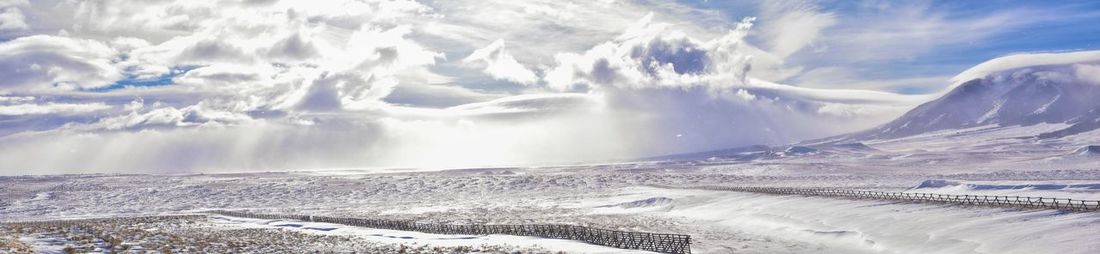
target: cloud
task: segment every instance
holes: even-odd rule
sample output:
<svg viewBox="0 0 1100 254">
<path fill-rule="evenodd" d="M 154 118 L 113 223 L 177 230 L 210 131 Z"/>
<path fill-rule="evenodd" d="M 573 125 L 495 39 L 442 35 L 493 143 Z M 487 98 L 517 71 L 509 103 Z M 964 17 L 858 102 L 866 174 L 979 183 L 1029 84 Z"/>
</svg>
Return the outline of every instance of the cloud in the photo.
<svg viewBox="0 0 1100 254">
<path fill-rule="evenodd" d="M 0 7 L 24 7 L 29 5 L 29 1 L 27 0 L 3 0 L 1 1 L 0 2 Z"/>
<path fill-rule="evenodd" d="M 487 101 L 507 96 L 507 94 L 489 93 L 477 91 L 453 85 L 421 84 L 410 84 L 398 86 L 382 100 L 388 103 L 399 105 L 420 107 L 441 108 L 450 107 L 460 105 Z"/>
<path fill-rule="evenodd" d="M 300 33 L 295 33 L 276 43 L 267 51 L 268 56 L 276 59 L 295 60 L 307 60 L 318 56 L 319 52 L 314 44 L 306 39 Z"/>
<path fill-rule="evenodd" d="M 7 6 L 0 4 L 0 32 L 4 32 L 19 31 L 27 30 L 31 27 L 25 22 L 25 17 L 20 9 L 15 7 Z"/>
<path fill-rule="evenodd" d="M 32 35 L 0 42 L 0 91 L 6 99 L 0 134 L 0 174 L 14 168 L 55 172 L 178 172 L 220 170 L 266 170 L 335 167 L 445 167 L 593 162 L 747 145 L 785 143 L 869 126 L 898 112 L 911 102 L 893 94 L 795 88 L 762 80 L 783 79 L 801 70 L 785 66 L 784 54 L 799 55 L 822 40 L 813 36 L 775 35 L 795 41 L 761 49 L 747 43 L 753 18 L 728 23 L 720 12 L 689 8 L 681 4 L 610 1 L 567 2 L 561 1 L 451 1 L 435 2 L 354 0 L 314 2 L 290 1 L 80 1 L 40 0 L 20 7 Z M 783 21 L 791 27 L 810 29 L 802 16 Z M 155 86 L 129 85 L 148 81 L 160 82 Z"/>
<path fill-rule="evenodd" d="M 43 35 L 35 35 L 0 43 L 0 77 L 0 91 L 38 91 L 56 89 L 68 90 L 101 87 L 121 78 L 121 73 L 112 64 L 118 54 L 115 50 L 98 41 Z"/>
<path fill-rule="evenodd" d="M 184 48 L 176 57 L 172 62 L 188 65 L 199 65 L 223 62 L 249 61 L 249 57 L 241 49 L 236 46 L 223 41 L 211 38 L 211 39 L 199 41 Z"/>
<path fill-rule="evenodd" d="M 749 56 L 738 53 L 736 48 L 742 43 L 741 39 L 751 26 L 751 20 L 743 21 L 736 30 L 730 30 L 726 36 L 705 42 L 700 42 L 678 31 L 668 31 L 669 24 L 652 22 L 652 14 L 646 16 L 613 40 L 598 45 L 581 54 L 573 53 L 562 53 L 555 56 L 557 65 L 547 73 L 546 80 L 549 86 L 561 90 L 573 90 L 578 84 L 594 88 L 603 87 L 633 87 L 688 86 L 714 84 L 701 79 L 724 78 L 731 84 L 741 81 L 749 69 Z"/>
<path fill-rule="evenodd" d="M 724 36 L 705 41 L 695 39 L 665 23 L 653 22 L 651 16 L 646 16 L 617 37 L 581 53 L 563 53 L 556 56 L 558 64 L 549 71 L 546 77 L 547 85 L 562 91 L 589 92 L 603 97 L 606 117 L 634 127 L 631 132 L 648 144 L 641 154 L 656 155 L 690 151 L 700 151 L 758 144 L 779 144 L 843 133 L 855 129 L 867 128 L 883 123 L 904 112 L 918 100 L 888 93 L 865 93 L 857 91 L 832 91 L 792 87 L 756 79 L 749 76 L 753 67 L 752 57 L 741 48 L 746 45 L 743 39 L 752 26 L 752 19 L 747 19 Z"/>
<path fill-rule="evenodd" d="M 873 79 L 861 75 L 862 69 L 850 67 L 843 67 L 835 66 L 814 68 L 799 75 L 790 81 L 802 87 L 829 89 L 861 89 L 892 92 L 899 92 L 913 94 L 927 94 L 934 93 L 942 89 L 951 80 L 951 76 L 896 77 L 888 79 Z"/>
<path fill-rule="evenodd" d="M 513 96 L 482 102 L 461 105 L 448 108 L 448 110 L 456 111 L 461 115 L 474 115 L 479 117 L 492 116 L 521 116 L 540 115 L 561 112 L 583 112 L 596 110 L 603 106 L 602 97 L 585 94 L 560 93 L 562 94 L 536 94 Z"/>
<path fill-rule="evenodd" d="M 420 15 L 424 9 L 413 2 L 350 2 L 312 5 L 298 5 L 291 1 L 249 6 L 256 9 L 245 9 L 230 5 L 217 10 L 182 2 L 169 4 L 166 10 L 176 13 L 211 17 L 185 34 L 156 43 L 142 44 L 157 38 L 119 37 L 113 41 L 127 57 L 117 65 L 129 76 L 142 79 L 161 77 L 182 66 L 194 68 L 173 79 L 174 84 L 206 93 L 217 93 L 237 100 L 235 108 L 252 110 L 265 109 L 283 110 L 302 109 L 317 110 L 325 99 L 330 102 L 324 109 L 360 109 L 381 103 L 380 99 L 402 83 L 439 82 L 447 78 L 426 71 L 425 67 L 435 64 L 442 56 L 405 37 L 412 32 L 412 27 L 394 23 L 394 19 Z M 279 16 L 279 19 L 260 18 L 256 13 Z M 334 12 L 353 7 L 353 12 Z M 307 98 L 310 106 L 300 103 Z M 314 36 L 319 33 L 332 36 Z"/>
<path fill-rule="evenodd" d="M 1100 51 L 1078 51 L 1080 52 L 1057 53 L 1016 54 L 992 59 L 972 67 L 955 76 L 951 80 L 955 85 L 978 78 L 982 78 L 993 73 L 1028 67 L 1048 65 L 1067 65 L 1076 63 L 1091 64 L 1100 63 Z"/>
<path fill-rule="evenodd" d="M 77 114 L 93 112 L 112 108 L 113 107 L 102 103 L 76 104 L 67 103 L 47 103 L 43 104 L 27 104 L 5 105 L 0 105 L 0 116 L 42 115 L 47 114 Z"/>
<path fill-rule="evenodd" d="M 476 50 L 467 57 L 463 59 L 464 64 L 479 63 L 485 65 L 483 72 L 497 79 L 507 80 L 513 82 L 526 85 L 531 85 L 536 83 L 540 79 L 536 74 L 522 65 L 511 55 L 505 49 L 505 42 L 499 39 L 484 48 Z"/>
<path fill-rule="evenodd" d="M 14 93 L 40 97 L 52 94 L 65 95 L 57 100 L 93 101 L 126 96 L 138 96 L 163 103 L 159 112 L 172 115 L 197 115 L 195 108 L 215 108 L 246 116 L 251 112 L 284 112 L 290 110 L 317 110 L 301 102 L 306 98 L 313 102 L 328 100 L 337 105 L 325 107 L 356 111 L 385 104 L 380 100 L 401 83 L 428 84 L 446 82 L 447 78 L 425 69 L 444 57 L 406 38 L 414 29 L 404 24 L 416 17 L 428 17 L 430 9 L 413 1 L 351 1 L 310 4 L 288 1 L 215 5 L 191 1 L 157 1 L 134 4 L 111 1 L 50 1 L 20 2 L 19 7 L 29 9 L 27 22 L 38 31 L 63 31 L 58 35 L 40 35 L 21 37 L 0 44 L 0 75 L 6 76 L 0 83 L 0 93 Z M 119 85 L 150 81 L 165 82 L 154 87 L 112 85 L 117 81 Z M 122 106 L 120 100 L 104 101 L 109 106 Z M 98 117 L 106 121 L 114 111 Z M 195 121 L 213 120 L 199 116 Z M 56 101 L 58 105 L 72 104 L 65 101 Z M 176 124 L 185 128 L 191 124 Z"/>
<path fill-rule="evenodd" d="M 441 44 L 439 48 L 450 49 L 463 55 L 500 39 L 509 42 L 509 51 L 517 60 L 530 66 L 552 65 L 556 53 L 583 50 L 617 35 L 647 13 L 656 13 L 655 19 L 680 25 L 680 29 L 704 38 L 721 36 L 730 25 L 721 12 L 714 10 L 703 10 L 672 2 L 659 3 L 624 1 L 558 1 L 546 0 L 524 1 L 488 0 L 484 1 L 436 1 L 428 3 L 441 17 L 425 24 L 422 30 L 426 36 Z"/>
<path fill-rule="evenodd" d="M 856 20 L 846 20 L 842 17 L 837 26 L 826 31 L 822 41 L 828 52 L 820 57 L 833 58 L 839 62 L 875 62 L 905 60 L 931 53 L 944 46 L 963 45 L 982 41 L 993 36 L 1045 21 L 1047 17 L 1059 15 L 1044 9 L 1008 9 L 993 11 L 979 15 L 964 15 L 958 14 L 961 10 L 939 9 L 928 3 L 885 3 L 886 6 L 873 6 L 863 10 L 874 14 L 863 13 L 849 17 Z"/>
<path fill-rule="evenodd" d="M 116 37 L 108 43 L 113 48 L 121 52 L 128 52 L 132 51 L 136 49 L 152 46 L 148 41 L 138 38 L 130 37 Z"/>
<path fill-rule="evenodd" d="M 40 173 L 121 172 L 175 173 L 207 171 L 274 170 L 326 168 L 397 167 L 445 168 L 499 165 L 525 165 L 606 160 L 610 158 L 627 158 L 633 153 L 631 149 L 640 145 L 623 136 L 619 125 L 589 126 L 583 124 L 601 120 L 578 95 L 567 95 L 565 100 L 576 110 L 563 110 L 552 96 L 527 99 L 516 98 L 491 105 L 450 109 L 407 109 L 431 112 L 409 113 L 400 109 L 352 114 L 300 114 L 275 120 L 228 123 L 234 117 L 222 117 L 214 123 L 196 118 L 213 118 L 217 110 L 204 107 L 176 110 L 160 105 L 133 107 L 136 112 L 95 126 L 101 131 L 87 131 L 72 127 L 62 130 L 7 136 L 0 144 L 0 160 L 7 166 Z M 622 140 L 622 142 L 599 142 L 578 147 L 577 142 L 601 139 Z M 38 159 L 44 154 L 58 155 L 49 160 Z"/>
<path fill-rule="evenodd" d="M 801 1 L 763 1 L 761 5 L 760 15 L 761 21 L 760 31 L 768 46 L 768 51 L 780 58 L 785 58 L 816 43 L 822 36 L 823 30 L 837 24 L 837 19 L 833 13 L 821 11 L 819 7 L 809 2 Z"/>
<path fill-rule="evenodd" d="M 180 76 L 174 78 L 174 84 L 188 86 L 217 88 L 218 87 L 236 87 L 242 84 L 247 84 L 263 80 L 268 80 L 263 76 L 272 75 L 277 71 L 272 68 L 266 68 L 258 66 L 230 64 L 214 64 L 200 67 L 190 70 Z"/>
<path fill-rule="evenodd" d="M 1089 65 L 1085 64 L 1078 64 L 1074 66 L 1074 72 L 1077 79 L 1081 81 L 1085 82 L 1089 84 L 1100 85 L 1100 64 L 1093 64 Z"/>
<path fill-rule="evenodd" d="M 954 3 L 867 1 L 847 3 L 822 3 L 818 6 L 803 2 L 770 1 L 761 3 L 760 26 L 765 33 L 757 34 L 770 52 L 780 55 L 791 50 L 780 50 L 775 42 L 792 42 L 791 49 L 800 48 L 782 59 L 785 64 L 804 68 L 798 72 L 785 77 L 766 79 L 809 87 L 847 89 L 853 88 L 912 93 L 938 93 L 951 86 L 951 82 L 943 79 L 992 56 L 1032 50 L 1038 45 L 1024 45 L 1041 41 L 1051 41 L 1059 47 L 1080 47 L 1066 44 L 1059 31 L 1071 30 L 1074 24 L 1083 24 L 1096 17 L 1076 4 L 1046 4 L 1003 6 L 974 3 Z M 823 21 L 812 24 L 830 24 L 823 27 L 802 27 L 807 31 L 817 31 L 813 33 L 790 33 L 792 37 L 782 41 L 766 31 L 782 34 L 783 29 L 768 24 L 775 24 L 782 15 L 769 13 L 793 13 L 804 20 L 814 17 L 830 19 L 834 22 Z M 817 34 L 806 47 L 795 47 L 809 40 L 811 34 Z M 1065 27 L 1052 31 L 1046 27 Z"/>
<path fill-rule="evenodd" d="M 133 101 L 128 106 L 129 114 L 113 117 L 105 118 L 94 124 L 75 128 L 83 128 L 114 130 L 121 130 L 126 129 L 130 130 L 163 127 L 181 127 L 219 125 L 231 125 L 249 122 L 252 118 L 244 114 L 210 108 L 202 103 L 181 108 L 177 108 L 158 103 L 146 107 L 142 101 Z"/>
</svg>

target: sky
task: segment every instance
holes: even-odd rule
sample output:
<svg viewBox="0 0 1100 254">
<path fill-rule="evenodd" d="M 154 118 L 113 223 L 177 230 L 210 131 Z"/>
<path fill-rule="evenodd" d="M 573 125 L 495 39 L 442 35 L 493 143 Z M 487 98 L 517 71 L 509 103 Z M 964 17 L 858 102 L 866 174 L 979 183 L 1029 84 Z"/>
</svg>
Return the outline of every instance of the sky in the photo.
<svg viewBox="0 0 1100 254">
<path fill-rule="evenodd" d="M 778 145 L 875 127 L 946 91 L 960 72 L 993 58 L 1024 53 L 1093 50 L 1100 48 L 1100 3 L 1085 1 L 668 1 L 341 0 L 325 1 L 257 0 L 0 0 L 0 171 L 0 175 L 109 172 L 172 173 L 340 168 L 440 168 L 604 162 L 760 144 Z"/>
</svg>

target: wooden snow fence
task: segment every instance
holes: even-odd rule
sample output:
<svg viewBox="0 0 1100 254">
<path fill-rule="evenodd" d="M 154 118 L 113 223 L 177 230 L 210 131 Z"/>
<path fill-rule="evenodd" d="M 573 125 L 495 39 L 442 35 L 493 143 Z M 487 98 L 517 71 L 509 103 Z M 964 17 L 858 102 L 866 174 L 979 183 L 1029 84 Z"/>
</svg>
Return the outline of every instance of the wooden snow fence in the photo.
<svg viewBox="0 0 1100 254">
<path fill-rule="evenodd" d="M 687 187 L 687 189 L 696 189 L 747 192 L 786 195 L 819 196 L 861 199 L 894 200 L 900 201 L 954 204 L 1022 208 L 1055 209 L 1076 212 L 1093 212 L 1100 211 L 1100 201 L 1094 200 L 1079 200 L 1059 198 L 1016 196 L 964 195 L 921 193 L 891 192 L 852 190 L 823 188 L 759 187 L 707 186 L 701 187 Z M 665 186 L 655 186 L 663 188 L 678 188 Z"/>
<path fill-rule="evenodd" d="M 441 234 L 482 235 L 494 234 L 537 237 L 580 241 L 592 244 L 624 249 L 636 249 L 664 253 L 685 254 L 690 253 L 690 246 L 691 240 L 689 235 L 621 231 L 560 224 L 531 224 L 497 225 L 420 223 L 415 221 L 405 220 L 374 219 L 281 214 L 263 214 L 235 211 L 224 211 L 218 210 L 211 213 L 225 216 L 264 219 L 294 220 L 340 224 L 360 227 Z"/>
</svg>

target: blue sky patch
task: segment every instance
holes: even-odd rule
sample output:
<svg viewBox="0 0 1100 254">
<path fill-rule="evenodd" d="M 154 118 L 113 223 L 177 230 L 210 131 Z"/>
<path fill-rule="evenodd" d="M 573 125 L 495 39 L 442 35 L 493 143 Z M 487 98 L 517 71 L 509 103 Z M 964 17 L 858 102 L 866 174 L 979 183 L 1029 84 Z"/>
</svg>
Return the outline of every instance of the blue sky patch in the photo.
<svg viewBox="0 0 1100 254">
<path fill-rule="evenodd" d="M 171 68 L 169 73 L 153 78 L 140 78 L 132 74 L 126 74 L 126 78 L 106 86 L 88 89 L 83 90 L 90 92 L 107 92 L 121 89 L 145 87 L 152 87 L 165 86 L 174 84 L 173 79 L 176 77 L 203 66 L 195 65 L 187 65 L 185 66 L 176 66 Z"/>
</svg>

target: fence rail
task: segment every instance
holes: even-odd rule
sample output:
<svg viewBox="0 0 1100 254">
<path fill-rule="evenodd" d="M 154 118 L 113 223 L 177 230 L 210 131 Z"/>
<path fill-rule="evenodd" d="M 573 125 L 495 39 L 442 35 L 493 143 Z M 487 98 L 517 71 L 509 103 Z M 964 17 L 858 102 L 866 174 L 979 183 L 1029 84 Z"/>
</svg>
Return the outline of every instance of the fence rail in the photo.
<svg viewBox="0 0 1100 254">
<path fill-rule="evenodd" d="M 1100 201 L 1094 200 L 1080 200 L 1057 198 L 1018 196 L 963 195 L 923 193 L 891 192 L 869 191 L 823 188 L 759 187 L 712 186 L 688 187 L 654 186 L 662 188 L 696 189 L 747 192 L 786 195 L 819 196 L 864 199 L 893 200 L 915 202 L 923 202 L 971 205 L 1028 208 L 1053 209 L 1080 212 L 1093 212 L 1100 211 Z"/>
<path fill-rule="evenodd" d="M 439 234 L 459 234 L 474 235 L 497 234 L 523 236 L 530 236 L 557 239 L 575 240 L 593 244 L 623 249 L 633 249 L 651 251 L 663 253 L 689 254 L 691 240 L 689 235 L 621 231 L 560 224 L 526 224 L 504 225 L 481 225 L 475 224 L 467 225 L 451 224 L 423 223 L 407 220 L 374 219 L 297 215 L 273 214 L 263 214 L 235 211 L 226 211 L 218 210 L 211 213 L 225 216 L 264 219 L 277 219 L 332 223 L 371 228 L 421 232 Z"/>
</svg>

